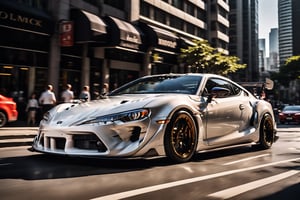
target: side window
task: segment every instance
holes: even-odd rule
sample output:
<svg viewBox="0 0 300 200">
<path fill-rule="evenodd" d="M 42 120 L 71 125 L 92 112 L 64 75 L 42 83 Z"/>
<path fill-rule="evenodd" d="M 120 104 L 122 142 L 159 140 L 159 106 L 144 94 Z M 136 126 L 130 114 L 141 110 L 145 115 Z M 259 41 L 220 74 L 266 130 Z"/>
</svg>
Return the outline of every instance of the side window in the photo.
<svg viewBox="0 0 300 200">
<path fill-rule="evenodd" d="M 212 78 L 208 80 L 206 84 L 204 94 L 202 95 L 206 96 L 210 93 L 213 87 L 220 87 L 224 88 L 229 89 L 230 92 L 228 96 L 226 97 L 234 96 L 240 94 L 241 90 L 240 88 L 233 84 L 225 80 L 220 79 L 216 78 Z"/>
</svg>

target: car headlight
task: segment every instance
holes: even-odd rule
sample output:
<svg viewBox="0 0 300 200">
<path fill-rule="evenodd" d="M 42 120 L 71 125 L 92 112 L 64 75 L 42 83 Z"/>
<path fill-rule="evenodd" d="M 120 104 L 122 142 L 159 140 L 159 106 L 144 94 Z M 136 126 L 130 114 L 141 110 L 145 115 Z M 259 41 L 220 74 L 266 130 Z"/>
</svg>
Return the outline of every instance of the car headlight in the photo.
<svg viewBox="0 0 300 200">
<path fill-rule="evenodd" d="M 105 124 L 117 121 L 128 122 L 132 121 L 141 120 L 149 116 L 150 113 L 148 109 L 136 109 L 138 110 L 133 110 L 125 112 L 108 115 L 96 117 L 96 118 L 86 121 L 80 125 L 87 124 L 101 123 Z"/>
<path fill-rule="evenodd" d="M 50 118 L 50 112 L 47 112 L 43 115 L 43 119 L 41 120 L 48 121 Z"/>
</svg>

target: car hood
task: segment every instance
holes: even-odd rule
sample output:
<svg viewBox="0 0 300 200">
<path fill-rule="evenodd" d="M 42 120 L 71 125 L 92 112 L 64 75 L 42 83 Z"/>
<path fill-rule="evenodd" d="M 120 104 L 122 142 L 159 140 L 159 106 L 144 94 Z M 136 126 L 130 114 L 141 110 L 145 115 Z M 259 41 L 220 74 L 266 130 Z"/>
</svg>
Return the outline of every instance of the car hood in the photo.
<svg viewBox="0 0 300 200">
<path fill-rule="evenodd" d="M 49 113 L 49 119 L 47 123 L 64 125 L 79 124 L 85 121 L 101 116 L 122 112 L 136 109 L 143 108 L 148 104 L 156 100 L 163 102 L 167 102 L 161 100 L 165 98 L 170 100 L 170 94 L 143 94 L 139 95 L 129 95 L 111 96 L 104 99 L 96 100 L 88 102 L 75 104 L 69 103 L 64 103 L 59 105 L 52 109 Z M 179 96 L 175 94 L 176 99 Z M 189 96 L 187 95 L 178 95 L 181 96 Z"/>
</svg>

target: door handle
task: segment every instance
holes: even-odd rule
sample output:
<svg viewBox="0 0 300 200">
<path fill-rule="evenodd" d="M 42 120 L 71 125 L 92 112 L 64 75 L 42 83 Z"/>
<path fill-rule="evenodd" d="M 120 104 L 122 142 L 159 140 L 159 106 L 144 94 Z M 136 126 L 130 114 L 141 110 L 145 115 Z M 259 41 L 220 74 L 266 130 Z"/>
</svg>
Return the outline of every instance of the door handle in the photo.
<svg viewBox="0 0 300 200">
<path fill-rule="evenodd" d="M 245 108 L 246 107 L 242 104 L 240 104 L 239 107 L 240 110 L 244 110 Z"/>
</svg>

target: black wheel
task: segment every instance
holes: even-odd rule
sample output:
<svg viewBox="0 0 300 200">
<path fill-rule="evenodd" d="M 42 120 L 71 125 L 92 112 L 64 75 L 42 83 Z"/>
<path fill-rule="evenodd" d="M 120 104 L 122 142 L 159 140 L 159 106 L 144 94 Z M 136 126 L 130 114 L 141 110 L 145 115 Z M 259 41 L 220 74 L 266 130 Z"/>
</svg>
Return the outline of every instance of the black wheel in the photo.
<svg viewBox="0 0 300 200">
<path fill-rule="evenodd" d="M 5 114 L 6 113 L 4 113 L 0 111 L 0 127 L 3 127 L 7 122 L 7 118 Z"/>
<path fill-rule="evenodd" d="M 272 118 L 269 114 L 265 114 L 261 122 L 260 127 L 260 134 L 259 147 L 261 147 L 263 149 L 267 149 L 271 147 L 274 141 L 275 137 L 274 127 Z"/>
<path fill-rule="evenodd" d="M 197 136 L 198 136 L 195 123 L 193 118 L 188 112 L 184 111 L 180 111 L 175 113 L 167 127 L 164 137 L 164 144 L 166 153 L 169 158 L 174 161 L 180 163 L 188 161 L 192 158 L 196 149 L 197 141 Z"/>
</svg>

